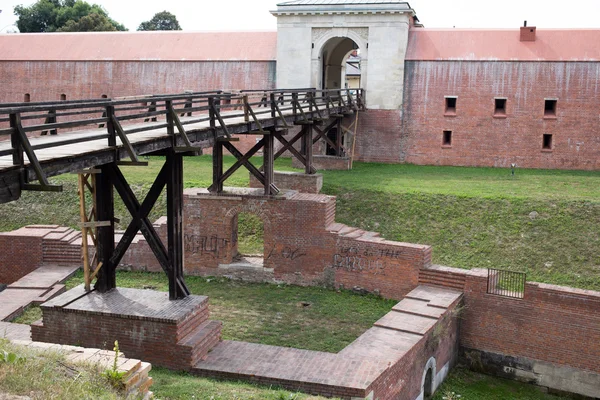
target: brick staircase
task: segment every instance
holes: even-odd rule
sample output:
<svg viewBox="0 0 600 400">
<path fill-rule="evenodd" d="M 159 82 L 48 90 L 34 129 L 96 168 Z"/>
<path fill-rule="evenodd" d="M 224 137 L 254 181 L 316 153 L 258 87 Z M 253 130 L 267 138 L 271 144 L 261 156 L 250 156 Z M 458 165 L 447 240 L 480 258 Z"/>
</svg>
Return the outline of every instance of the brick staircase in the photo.
<svg viewBox="0 0 600 400">
<path fill-rule="evenodd" d="M 438 266 L 431 266 L 433 267 L 419 270 L 419 284 L 424 285 L 436 286 L 454 289 L 462 291 L 464 290 L 466 274 L 457 271 L 453 271 L 449 268 Z"/>
<path fill-rule="evenodd" d="M 45 236 L 42 243 L 43 251 L 43 257 L 42 262 L 46 265 L 79 265 L 82 263 L 81 244 L 81 232 L 68 228 L 59 228 Z"/>
<path fill-rule="evenodd" d="M 92 348 L 103 348 L 117 340 L 121 349 L 127 356 L 147 361 L 155 365 L 177 370 L 189 370 L 208 355 L 209 351 L 221 341 L 221 321 L 209 320 L 208 297 L 193 295 L 181 300 L 169 301 L 166 293 L 137 289 L 119 288 L 104 294 L 94 291 L 86 293 L 81 285 L 49 301 L 42 305 L 43 323 L 32 324 L 32 340 L 62 344 L 79 345 Z"/>
</svg>

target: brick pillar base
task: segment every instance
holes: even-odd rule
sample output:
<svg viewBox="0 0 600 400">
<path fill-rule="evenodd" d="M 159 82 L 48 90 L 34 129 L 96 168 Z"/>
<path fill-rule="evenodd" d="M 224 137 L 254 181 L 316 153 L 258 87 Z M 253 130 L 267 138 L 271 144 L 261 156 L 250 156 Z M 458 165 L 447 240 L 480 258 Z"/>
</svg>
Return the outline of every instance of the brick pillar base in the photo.
<svg viewBox="0 0 600 400">
<path fill-rule="evenodd" d="M 168 293 L 145 290 L 118 288 L 103 294 L 95 291 L 87 293 L 79 286 L 41 305 L 43 316 L 43 323 L 32 324 L 32 340 L 38 341 L 112 350 L 115 340 L 119 340 L 119 347 L 127 357 L 140 359 L 156 365 L 178 370 L 189 370 L 206 356 L 209 351 L 220 341 L 221 321 L 208 321 L 208 298 L 204 296 L 190 296 L 181 300 L 169 301 Z"/>
</svg>

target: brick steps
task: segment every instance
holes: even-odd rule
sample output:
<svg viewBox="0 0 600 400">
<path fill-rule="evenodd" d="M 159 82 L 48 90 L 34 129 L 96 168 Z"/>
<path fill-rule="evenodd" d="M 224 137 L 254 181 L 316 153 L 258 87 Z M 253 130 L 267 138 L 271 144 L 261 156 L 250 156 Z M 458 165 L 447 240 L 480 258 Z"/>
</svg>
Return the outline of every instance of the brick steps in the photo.
<svg viewBox="0 0 600 400">
<path fill-rule="evenodd" d="M 419 284 L 437 286 L 461 290 L 464 290 L 465 282 L 465 276 L 463 275 L 455 274 L 443 271 L 429 270 L 425 269 L 421 269 L 419 273 Z"/>
<path fill-rule="evenodd" d="M 82 257 L 80 244 L 74 242 L 78 242 L 81 237 L 81 232 L 71 229 L 65 229 L 64 231 L 54 232 L 47 235 L 43 238 L 43 264 L 64 265 L 76 265 L 81 264 Z"/>
<path fill-rule="evenodd" d="M 183 339 L 177 345 L 191 348 L 191 366 L 206 358 L 208 352 L 214 348 L 221 340 L 222 321 L 208 320 L 199 325 Z"/>
</svg>

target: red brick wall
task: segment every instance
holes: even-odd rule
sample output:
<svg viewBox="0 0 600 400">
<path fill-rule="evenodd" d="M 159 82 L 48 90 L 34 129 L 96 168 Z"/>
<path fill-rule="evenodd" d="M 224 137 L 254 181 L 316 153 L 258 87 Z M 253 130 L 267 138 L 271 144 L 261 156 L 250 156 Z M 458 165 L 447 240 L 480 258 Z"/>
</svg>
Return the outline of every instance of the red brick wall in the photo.
<svg viewBox="0 0 600 400">
<path fill-rule="evenodd" d="M 237 253 L 237 240 L 236 219 L 239 212 L 249 212 L 257 215 L 264 221 L 264 267 L 273 269 L 274 278 L 301 285 L 322 284 L 351 288 L 358 287 L 391 298 L 400 298 L 417 285 L 419 268 L 431 264 L 431 247 L 382 240 L 377 234 L 335 223 L 335 198 L 330 196 L 307 194 L 294 194 L 287 198 L 268 199 L 263 197 L 197 195 L 198 189 L 188 189 L 184 198 L 185 214 L 185 273 L 215 275 L 226 272 L 219 271 L 219 264 L 230 264 Z"/>
<path fill-rule="evenodd" d="M 430 358 L 434 357 L 436 362 L 433 379 L 447 363 L 451 367 L 455 364 L 457 356 L 459 343 L 459 315 L 457 311 L 461 306 L 461 302 L 455 302 L 448 310 L 434 327 L 395 364 L 393 365 L 372 384 L 367 393 L 373 390 L 376 398 L 381 399 L 417 399 L 421 391 L 421 386 L 425 369 Z"/>
<path fill-rule="evenodd" d="M 468 348 L 509 355 L 525 357 L 600 373 L 600 293 L 541 284 L 526 284 L 525 299 L 514 299 L 486 294 L 487 279 L 483 277 L 468 277 L 465 287 L 465 318 L 462 326 L 461 345 Z"/>
<path fill-rule="evenodd" d="M 529 368 L 538 360 L 552 364 L 595 373 L 596 378 L 591 374 L 578 374 L 577 380 L 571 371 L 572 382 L 581 382 L 581 387 L 600 380 L 600 292 L 536 283 L 527 283 L 523 300 L 487 294 L 487 270 L 463 270 L 438 266 L 428 268 L 425 274 L 421 274 L 419 283 L 454 288 L 462 282 L 465 302 L 460 343 L 463 348 L 490 354 L 491 359 L 476 367 L 491 372 L 496 371 L 505 376 L 511 376 L 506 369 L 520 369 L 522 364 Z M 523 370 L 524 376 L 532 375 L 529 381 L 541 383 L 552 388 L 552 381 L 557 382 L 564 377 L 550 368 L 544 368 L 546 376 L 534 377 L 531 371 Z M 568 391 L 577 391 L 577 384 L 569 386 Z M 466 360 L 479 365 L 482 360 Z M 493 362 L 497 365 L 485 365 Z"/>
<path fill-rule="evenodd" d="M 42 241 L 41 237 L 27 236 L 9 236 L 4 234 L 0 234 L 0 283 L 11 284 L 34 270 L 40 265 L 42 258 Z"/>
<path fill-rule="evenodd" d="M 359 118 L 356 139 L 355 160 L 367 162 L 374 162 L 395 163 L 402 162 L 401 155 L 402 151 L 401 134 L 401 130 L 402 114 L 401 110 L 368 110 L 359 113 Z M 349 117 L 343 121 L 344 126 L 348 126 L 354 121 Z"/>
<path fill-rule="evenodd" d="M 247 61 L 225 62 L 216 61 L 206 62 L 176 62 L 130 61 L 82 62 L 67 61 L 55 62 L 48 61 L 38 62 L 15 62 L 1 61 L 0 66 L 0 102 L 23 102 L 25 92 L 31 94 L 31 102 L 59 100 L 62 93 L 66 94 L 68 100 L 98 98 L 105 94 L 109 97 L 116 97 L 138 95 L 175 93 L 190 90 L 198 91 L 220 89 L 260 89 L 273 88 L 275 84 L 275 62 L 255 62 Z"/>
<path fill-rule="evenodd" d="M 4 232 L 0 233 L 0 283 L 7 284 L 11 284 L 34 270 L 41 265 L 43 258 L 43 248 L 42 244 L 44 236 L 52 230 L 45 227 L 30 226 L 11 232 Z"/>
<path fill-rule="evenodd" d="M 600 129 L 597 120 L 600 98 L 598 94 L 598 64 L 590 62 L 571 63 L 557 62 L 505 62 L 433 61 L 408 61 L 406 65 L 404 107 L 401 135 L 402 139 L 402 161 L 416 164 L 509 167 L 512 162 L 523 168 L 600 169 Z M 507 97 L 506 118 L 494 118 L 494 97 Z M 556 118 L 544 118 L 544 99 L 557 99 Z M 456 116 L 445 116 L 445 96 L 457 96 Z M 553 150 L 542 150 L 543 134 L 552 134 Z M 452 131 L 452 146 L 442 147 L 443 130 Z"/>
</svg>

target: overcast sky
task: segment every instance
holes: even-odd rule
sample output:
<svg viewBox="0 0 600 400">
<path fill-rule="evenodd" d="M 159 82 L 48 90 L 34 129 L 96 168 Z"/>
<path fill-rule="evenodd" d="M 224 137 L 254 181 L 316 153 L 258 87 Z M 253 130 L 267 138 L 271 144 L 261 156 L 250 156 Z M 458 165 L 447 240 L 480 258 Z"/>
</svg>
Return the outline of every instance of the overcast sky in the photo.
<svg viewBox="0 0 600 400">
<path fill-rule="evenodd" d="M 520 26 L 524 20 L 528 20 L 529 25 L 541 28 L 600 28 L 600 0 L 503 0 L 499 1 L 481 0 L 413 0 L 409 2 L 416 11 L 419 18 L 426 27 L 451 28 L 514 28 Z M 176 15 L 184 30 L 276 30 L 276 19 L 268 11 L 274 9 L 278 1 L 264 0 L 179 0 L 164 1 L 152 0 L 137 1 L 127 0 L 92 0 L 87 2 L 101 4 L 113 19 L 123 24 L 130 30 L 135 30 L 141 22 L 149 19 L 156 13 L 166 9 Z M 29 5 L 36 2 L 29 0 L 0 0 L 0 32 L 8 32 L 16 21 L 12 8 L 17 4 Z"/>
</svg>

